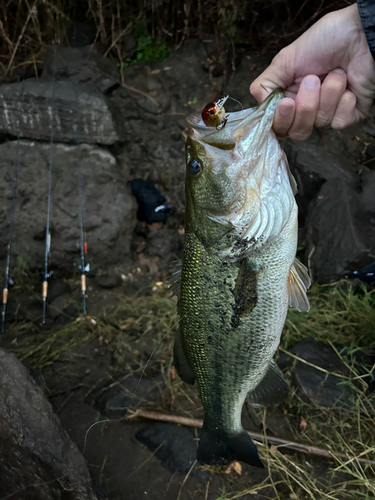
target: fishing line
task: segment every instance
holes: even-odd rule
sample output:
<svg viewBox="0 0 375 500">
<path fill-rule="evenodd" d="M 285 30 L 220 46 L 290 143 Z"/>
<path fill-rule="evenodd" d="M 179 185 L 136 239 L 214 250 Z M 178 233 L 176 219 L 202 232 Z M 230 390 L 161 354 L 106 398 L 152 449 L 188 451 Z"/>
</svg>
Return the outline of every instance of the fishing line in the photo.
<svg viewBox="0 0 375 500">
<path fill-rule="evenodd" d="M 42 324 L 46 324 L 46 311 L 48 288 L 48 280 L 52 275 L 53 273 L 49 271 L 49 257 L 51 242 L 50 224 L 51 206 L 51 194 L 52 176 L 53 154 L 53 143 L 54 131 L 53 120 L 55 108 L 55 104 L 56 70 L 55 66 L 56 52 L 56 47 L 53 45 L 53 58 L 52 97 L 51 95 L 52 101 L 51 106 L 47 107 L 50 114 L 50 132 L 49 155 L 49 164 L 48 187 L 47 213 L 46 232 L 46 237 L 45 252 L 42 291 L 43 305 Z"/>
<path fill-rule="evenodd" d="M 14 177 L 12 193 L 12 200 L 10 220 L 9 238 L 8 239 L 5 273 L 5 280 L 3 292 L 3 298 L 1 316 L 1 333 L 4 333 L 5 329 L 5 322 L 7 302 L 8 300 L 9 286 L 13 286 L 13 281 L 10 276 L 10 269 L 12 257 L 12 253 L 13 237 L 15 217 L 16 203 L 18 184 L 18 172 L 20 164 L 20 146 L 21 124 L 21 115 L 23 107 L 25 84 L 25 74 L 22 81 L 20 97 L 18 113 L 18 121 L 17 126 L 18 130 L 17 141 L 16 159 L 14 165 Z"/>
<path fill-rule="evenodd" d="M 242 103 L 238 100 L 230 96 L 228 96 L 228 99 L 230 99 L 238 103 L 241 107 L 241 111 L 243 111 L 243 107 Z"/>
</svg>

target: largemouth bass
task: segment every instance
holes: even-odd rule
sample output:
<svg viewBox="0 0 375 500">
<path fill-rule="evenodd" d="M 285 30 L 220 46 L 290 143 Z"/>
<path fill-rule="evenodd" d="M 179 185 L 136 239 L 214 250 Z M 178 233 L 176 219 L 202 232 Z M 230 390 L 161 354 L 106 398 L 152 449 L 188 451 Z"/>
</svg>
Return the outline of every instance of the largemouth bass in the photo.
<svg viewBox="0 0 375 500">
<path fill-rule="evenodd" d="M 295 201 L 296 186 L 288 166 L 285 154 L 271 128 L 277 103 L 282 96 L 281 91 L 275 91 L 260 106 L 230 114 L 223 128 L 207 127 L 198 113 L 187 117 L 189 133 L 186 145 L 186 210 L 185 241 L 183 261 L 173 269 L 174 287 L 179 289 L 180 330 L 176 336 L 174 354 L 176 368 L 182 380 L 192 384 L 197 379 L 205 416 L 197 456 L 199 463 L 223 464 L 235 459 L 257 466 L 263 467 L 256 447 L 241 425 L 241 412 L 246 397 L 254 404 L 265 406 L 278 403 L 287 397 L 288 387 L 272 358 L 278 346 L 288 307 L 293 306 L 302 311 L 310 309 L 306 293 L 310 281 L 306 268 L 295 259 L 297 244 L 297 207 Z"/>
</svg>

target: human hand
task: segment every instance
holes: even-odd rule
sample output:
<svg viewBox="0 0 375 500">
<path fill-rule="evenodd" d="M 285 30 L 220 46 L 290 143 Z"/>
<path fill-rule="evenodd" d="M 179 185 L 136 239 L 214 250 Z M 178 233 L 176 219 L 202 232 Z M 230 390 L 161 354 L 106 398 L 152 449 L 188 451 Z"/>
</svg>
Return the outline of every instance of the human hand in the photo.
<svg viewBox="0 0 375 500">
<path fill-rule="evenodd" d="M 283 49 L 276 55 L 271 64 L 250 86 L 250 91 L 259 103 L 263 101 L 273 89 L 280 87 L 284 92 L 284 97 L 278 104 L 275 114 L 273 128 L 276 134 L 282 137 L 287 135 L 296 140 L 304 140 L 311 134 L 314 125 L 319 128 L 328 125 L 335 129 L 343 129 L 358 121 L 367 115 L 375 95 L 375 63 L 368 46 L 356 3 L 346 8 L 327 14 L 290 45 Z"/>
</svg>

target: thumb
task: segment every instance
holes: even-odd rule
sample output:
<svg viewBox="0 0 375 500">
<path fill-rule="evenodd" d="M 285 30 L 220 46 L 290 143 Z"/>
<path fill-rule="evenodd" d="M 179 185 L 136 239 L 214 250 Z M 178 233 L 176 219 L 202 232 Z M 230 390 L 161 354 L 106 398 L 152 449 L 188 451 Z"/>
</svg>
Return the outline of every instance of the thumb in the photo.
<svg viewBox="0 0 375 500">
<path fill-rule="evenodd" d="M 278 88 L 285 89 L 294 81 L 294 66 L 292 63 L 292 59 L 288 51 L 290 52 L 290 46 L 280 52 L 276 56 L 266 70 L 253 81 L 250 87 L 250 92 L 257 100 L 260 104 L 274 89 Z"/>
</svg>

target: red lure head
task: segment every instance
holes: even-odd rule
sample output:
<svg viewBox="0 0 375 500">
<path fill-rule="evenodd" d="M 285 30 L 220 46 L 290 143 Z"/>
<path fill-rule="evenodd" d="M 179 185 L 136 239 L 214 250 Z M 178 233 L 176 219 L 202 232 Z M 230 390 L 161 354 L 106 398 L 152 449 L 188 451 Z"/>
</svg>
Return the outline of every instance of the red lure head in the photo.
<svg viewBox="0 0 375 500">
<path fill-rule="evenodd" d="M 212 102 L 208 104 L 207 104 L 203 110 L 202 113 L 202 119 L 206 126 L 214 127 L 220 124 L 220 122 L 218 119 L 218 114 L 219 110 L 218 106 L 216 102 Z"/>
<path fill-rule="evenodd" d="M 212 102 L 206 105 L 202 112 L 202 119 L 205 125 L 211 127 L 217 127 L 222 124 L 225 118 L 225 113 L 224 104 L 228 97 L 227 95 L 226 97 L 222 98 L 217 101 Z"/>
</svg>

